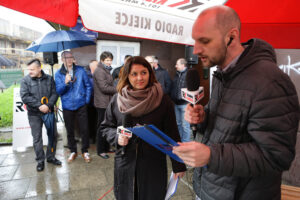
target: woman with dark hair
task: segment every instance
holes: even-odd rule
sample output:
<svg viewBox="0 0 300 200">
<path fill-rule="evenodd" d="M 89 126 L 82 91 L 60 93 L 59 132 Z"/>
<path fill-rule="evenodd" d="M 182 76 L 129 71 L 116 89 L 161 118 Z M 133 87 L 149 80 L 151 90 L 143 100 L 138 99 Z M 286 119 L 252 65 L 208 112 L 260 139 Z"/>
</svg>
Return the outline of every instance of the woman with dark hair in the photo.
<svg viewBox="0 0 300 200">
<path fill-rule="evenodd" d="M 133 135 L 131 139 L 117 134 L 117 127 L 122 125 L 122 121 L 125 114 L 132 116 L 133 125 L 140 124 L 152 124 L 164 132 L 175 141 L 180 141 L 180 137 L 177 128 L 173 104 L 167 95 L 164 95 L 161 86 L 157 81 L 150 65 L 143 57 L 135 56 L 127 60 L 124 66 L 117 88 L 118 93 L 114 95 L 106 111 L 104 120 L 101 125 L 101 129 L 107 140 L 111 145 L 115 145 L 117 150 L 115 155 L 114 178 L 114 191 L 116 199 L 121 200 L 164 200 L 167 188 L 167 166 L 166 155 L 142 140 Z M 176 177 L 183 177 L 186 170 L 185 165 L 176 161 L 171 159 L 173 171 Z"/>
</svg>

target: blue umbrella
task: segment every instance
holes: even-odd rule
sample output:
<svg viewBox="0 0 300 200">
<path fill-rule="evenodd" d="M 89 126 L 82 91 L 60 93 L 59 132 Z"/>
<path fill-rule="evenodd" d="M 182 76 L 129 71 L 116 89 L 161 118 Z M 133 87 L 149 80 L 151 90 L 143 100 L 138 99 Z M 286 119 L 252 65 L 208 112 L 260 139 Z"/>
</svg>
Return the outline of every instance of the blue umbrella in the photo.
<svg viewBox="0 0 300 200">
<path fill-rule="evenodd" d="M 53 112 L 49 112 L 43 115 L 42 114 L 42 119 L 46 128 L 48 137 L 48 143 L 49 143 L 51 148 L 51 152 L 53 152 L 54 148 L 55 130 L 55 117 Z M 48 103 L 48 99 L 47 97 L 43 97 L 41 100 L 42 105 L 43 104 L 47 104 Z"/>
<path fill-rule="evenodd" d="M 42 119 L 46 128 L 49 142 L 51 148 L 51 152 L 53 152 L 54 146 L 55 132 L 54 128 L 55 130 L 55 117 L 53 112 L 49 112 L 49 113 L 42 115 Z"/>
<path fill-rule="evenodd" d="M 94 45 L 96 44 L 93 40 L 89 38 L 84 34 L 80 32 L 72 31 L 58 30 L 60 31 L 54 31 L 47 34 L 43 37 L 31 43 L 31 44 L 26 50 L 35 52 L 59 52 L 68 49 L 76 48 L 90 45 Z"/>
</svg>

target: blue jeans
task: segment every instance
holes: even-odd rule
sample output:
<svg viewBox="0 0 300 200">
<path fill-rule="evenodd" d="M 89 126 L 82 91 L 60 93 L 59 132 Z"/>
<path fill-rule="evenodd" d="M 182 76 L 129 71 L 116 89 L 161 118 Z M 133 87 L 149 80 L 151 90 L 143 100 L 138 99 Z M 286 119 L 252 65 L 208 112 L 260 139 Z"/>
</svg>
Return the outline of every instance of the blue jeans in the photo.
<svg viewBox="0 0 300 200">
<path fill-rule="evenodd" d="M 175 103 L 175 110 L 176 120 L 179 132 L 181 139 L 182 142 L 188 142 L 190 141 L 190 137 L 191 133 L 190 125 L 184 118 L 185 109 L 187 105 L 188 104 L 180 105 L 176 105 Z"/>
</svg>

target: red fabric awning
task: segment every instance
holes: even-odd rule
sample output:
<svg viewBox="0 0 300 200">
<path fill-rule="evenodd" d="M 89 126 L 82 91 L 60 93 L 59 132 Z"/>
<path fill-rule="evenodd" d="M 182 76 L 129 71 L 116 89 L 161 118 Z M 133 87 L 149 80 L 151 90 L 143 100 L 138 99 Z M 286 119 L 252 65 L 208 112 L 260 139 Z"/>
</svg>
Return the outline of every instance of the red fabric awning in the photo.
<svg viewBox="0 0 300 200">
<path fill-rule="evenodd" d="M 246 1 L 234 0 L 228 0 L 226 5 L 232 8 L 237 12 L 240 17 L 242 23 L 241 32 L 241 41 L 244 42 L 251 38 L 260 38 L 267 41 L 275 48 L 300 49 L 300 41 L 299 37 L 300 33 L 300 14 L 299 16 L 300 0 L 290 0 L 286 1 L 278 0 L 250 0 Z"/>
<path fill-rule="evenodd" d="M 264 39 L 270 43 L 273 47 L 278 48 L 300 49 L 300 41 L 299 37 L 300 33 L 300 15 L 298 14 L 300 6 L 300 0 L 290 0 L 286 1 L 280 0 L 249 0 L 245 1 L 239 0 L 228 0 L 225 4 L 236 10 L 240 17 L 242 22 L 241 41 L 244 42 L 253 37 Z M 77 0 L 53 0 L 49 1 L 45 0 L 0 0 L 0 5 L 34 16 L 56 23 L 71 27 L 75 26 L 78 15 L 79 5 Z M 94 16 L 100 19 L 104 19 L 100 12 L 96 12 Z M 153 4 L 160 4 L 156 1 L 152 1 Z M 104 30 L 96 30 L 94 31 L 107 32 Z M 95 4 L 99 4 L 99 2 L 95 0 Z M 191 0 L 189 1 L 184 1 L 188 4 Z M 155 16 L 159 13 L 156 13 L 152 16 Z M 169 2 L 174 4 L 175 1 Z M 177 2 L 184 2 L 178 0 Z M 123 34 L 120 31 L 119 34 Z M 141 35 L 143 38 L 145 35 Z"/>
<path fill-rule="evenodd" d="M 77 21 L 78 15 L 78 0 L 0 0 L 0 5 L 23 13 L 50 21 L 56 23 L 70 27 L 75 26 Z"/>
</svg>

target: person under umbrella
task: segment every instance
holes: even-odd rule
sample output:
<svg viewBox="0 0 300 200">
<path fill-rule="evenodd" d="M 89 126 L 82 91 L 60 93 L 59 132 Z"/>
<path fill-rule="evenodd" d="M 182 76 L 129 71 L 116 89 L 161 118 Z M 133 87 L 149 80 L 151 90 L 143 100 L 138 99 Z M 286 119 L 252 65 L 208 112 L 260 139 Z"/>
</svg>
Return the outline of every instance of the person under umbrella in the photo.
<svg viewBox="0 0 300 200">
<path fill-rule="evenodd" d="M 31 129 L 33 140 L 33 145 L 36 156 L 37 163 L 37 171 L 44 171 L 44 166 L 45 154 L 43 149 L 42 130 L 43 123 L 49 127 L 49 124 L 42 119 L 47 115 L 53 116 L 54 106 L 58 98 L 56 91 L 55 83 L 52 76 L 45 74 L 41 68 L 41 63 L 39 59 L 32 59 L 28 64 L 28 68 L 29 74 L 23 78 L 21 82 L 20 95 L 23 103 L 27 105 L 28 114 L 28 118 Z M 57 133 L 55 127 L 55 122 L 53 118 L 51 123 L 52 133 L 48 132 L 48 136 L 52 134 L 52 138 L 48 142 L 47 150 L 46 154 L 47 162 L 56 165 L 62 165 L 61 161 L 55 158 L 57 138 Z M 49 99 L 44 104 L 43 99 Z M 50 121 L 50 119 L 45 121 Z"/>
<path fill-rule="evenodd" d="M 84 68 L 75 64 L 73 54 L 69 51 L 64 51 L 61 56 L 63 64 L 59 70 L 55 73 L 56 89 L 61 98 L 62 105 L 63 111 L 63 116 L 67 132 L 68 146 L 70 150 L 70 154 L 68 158 L 69 163 L 76 159 L 77 155 L 77 146 L 75 138 L 75 120 L 76 118 L 79 126 L 79 130 L 82 141 L 81 150 L 83 158 L 88 164 L 91 160 L 90 156 L 88 152 L 89 144 L 89 137 L 88 120 L 87 107 L 90 101 L 92 91 L 92 87 L 86 72 Z"/>
</svg>

